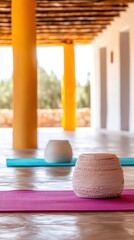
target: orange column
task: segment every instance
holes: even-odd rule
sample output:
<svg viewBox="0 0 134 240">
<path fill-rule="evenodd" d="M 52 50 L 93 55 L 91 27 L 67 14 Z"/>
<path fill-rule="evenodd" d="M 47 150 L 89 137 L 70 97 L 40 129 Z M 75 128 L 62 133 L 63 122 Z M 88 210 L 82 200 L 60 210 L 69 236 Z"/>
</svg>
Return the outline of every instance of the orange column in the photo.
<svg viewBox="0 0 134 240">
<path fill-rule="evenodd" d="M 64 75 L 62 85 L 62 101 L 63 111 L 62 126 L 64 130 L 68 130 L 71 131 L 75 130 L 76 126 L 76 89 L 75 70 L 74 51 L 74 46 L 71 42 L 71 44 L 65 44 L 64 47 Z"/>
<path fill-rule="evenodd" d="M 13 76 L 14 80 L 13 83 L 13 107 L 14 111 L 13 128 L 13 147 L 16 149 L 20 149 L 37 148 L 37 87 L 37 76 L 36 53 L 36 21 L 35 12 L 36 8 L 35 4 L 35 0 L 12 0 L 12 34 L 13 56 Z"/>
</svg>

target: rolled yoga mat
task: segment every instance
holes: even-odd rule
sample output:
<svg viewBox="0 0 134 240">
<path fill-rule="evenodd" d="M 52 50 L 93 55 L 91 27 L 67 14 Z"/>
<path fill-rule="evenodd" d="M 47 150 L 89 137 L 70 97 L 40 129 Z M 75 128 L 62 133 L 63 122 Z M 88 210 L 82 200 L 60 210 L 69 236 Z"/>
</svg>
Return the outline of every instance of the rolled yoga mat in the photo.
<svg viewBox="0 0 134 240">
<path fill-rule="evenodd" d="M 51 163 L 46 162 L 43 158 L 7 158 L 6 161 L 7 167 L 38 167 L 42 166 L 49 167 L 68 167 L 75 166 L 77 159 L 78 158 L 74 158 L 69 162 Z M 134 158 L 130 157 L 121 157 L 120 160 L 121 166 L 134 166 Z"/>
<path fill-rule="evenodd" d="M 75 195 L 73 191 L 44 191 L 24 190 L 0 191 L 0 212 L 70 212 L 93 211 L 133 211 L 134 209 L 134 189 L 127 189 L 125 190 L 124 190 L 120 198 L 104 199 L 88 199 L 80 198 Z"/>
</svg>

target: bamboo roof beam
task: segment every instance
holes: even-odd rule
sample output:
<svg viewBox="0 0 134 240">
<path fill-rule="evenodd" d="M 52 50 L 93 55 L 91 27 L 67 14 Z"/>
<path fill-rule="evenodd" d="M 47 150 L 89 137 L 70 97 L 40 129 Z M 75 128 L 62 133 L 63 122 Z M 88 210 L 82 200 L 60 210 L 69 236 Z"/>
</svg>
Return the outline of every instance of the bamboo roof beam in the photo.
<svg viewBox="0 0 134 240">
<path fill-rule="evenodd" d="M 70 40 L 74 42 L 81 43 L 90 42 L 112 22 L 114 18 L 119 17 L 121 12 L 126 11 L 128 4 L 134 2 L 134 0 L 57 0 L 36 0 L 36 32 L 37 44 L 41 45 L 46 44 L 60 44 Z M 11 0 L 0 0 L 0 44 L 12 44 L 11 25 Z"/>
</svg>

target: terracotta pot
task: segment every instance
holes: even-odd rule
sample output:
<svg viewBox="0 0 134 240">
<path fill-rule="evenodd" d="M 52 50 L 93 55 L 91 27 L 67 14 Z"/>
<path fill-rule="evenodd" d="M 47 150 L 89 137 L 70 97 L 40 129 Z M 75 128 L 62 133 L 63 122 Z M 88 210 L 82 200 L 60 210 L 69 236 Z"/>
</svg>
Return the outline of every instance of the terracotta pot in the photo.
<svg viewBox="0 0 134 240">
<path fill-rule="evenodd" d="M 70 162 L 72 159 L 72 149 L 70 144 L 68 140 L 50 140 L 47 145 L 45 151 L 45 160 L 48 162 Z"/>
<path fill-rule="evenodd" d="M 116 197 L 120 196 L 124 187 L 124 182 L 123 171 L 120 165 L 120 163 L 119 159 L 115 154 L 101 153 L 95 154 L 97 153 L 93 154 L 82 154 L 79 156 L 74 170 L 72 183 L 73 185 L 73 189 L 76 195 L 80 197 L 87 198 L 109 198 Z"/>
</svg>

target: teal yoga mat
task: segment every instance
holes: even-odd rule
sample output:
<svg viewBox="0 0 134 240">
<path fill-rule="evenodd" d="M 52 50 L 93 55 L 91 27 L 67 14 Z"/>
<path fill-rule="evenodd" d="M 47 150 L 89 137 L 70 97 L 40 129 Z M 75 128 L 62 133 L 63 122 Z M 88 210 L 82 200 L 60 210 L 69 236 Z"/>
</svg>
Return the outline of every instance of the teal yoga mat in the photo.
<svg viewBox="0 0 134 240">
<path fill-rule="evenodd" d="M 38 167 L 42 166 L 47 167 L 70 167 L 75 166 L 77 159 L 78 158 L 73 158 L 71 162 L 67 163 L 63 162 L 57 163 L 50 163 L 46 162 L 43 158 L 7 158 L 6 161 L 7 167 Z M 121 166 L 134 166 L 134 158 L 130 157 L 122 157 L 121 159 L 120 157 Z"/>
<path fill-rule="evenodd" d="M 68 167 L 75 166 L 75 165 L 77 158 L 74 158 L 70 161 L 72 162 L 66 162 L 54 163 L 50 163 L 46 162 L 43 158 L 7 158 L 6 161 L 7 167 L 38 167 L 42 166 L 47 167 L 66 167 L 66 166 Z"/>
<path fill-rule="evenodd" d="M 121 157 L 120 160 L 121 166 L 134 166 L 134 157 Z"/>
</svg>

